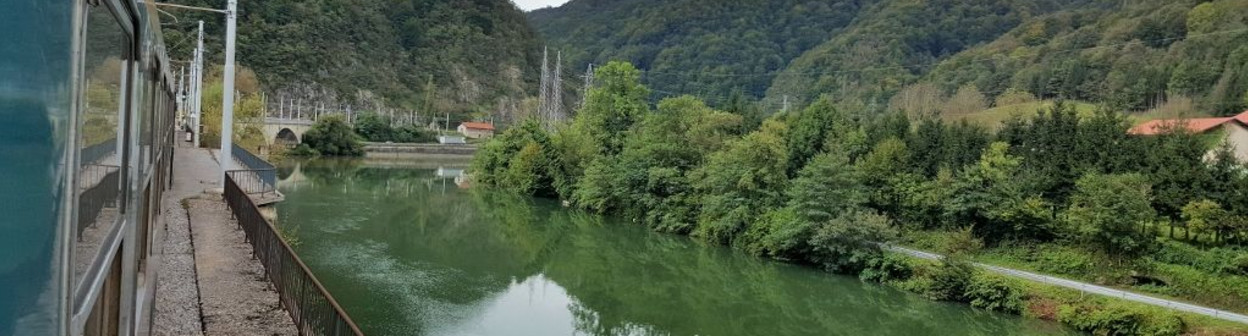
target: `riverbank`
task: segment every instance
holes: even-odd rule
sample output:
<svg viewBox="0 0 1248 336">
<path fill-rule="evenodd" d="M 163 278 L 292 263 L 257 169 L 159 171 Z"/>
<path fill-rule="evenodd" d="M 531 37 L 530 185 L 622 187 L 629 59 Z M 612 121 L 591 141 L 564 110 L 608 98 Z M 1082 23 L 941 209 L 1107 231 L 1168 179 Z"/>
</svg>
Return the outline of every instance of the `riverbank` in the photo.
<svg viewBox="0 0 1248 336">
<path fill-rule="evenodd" d="M 1160 335 L 1190 334 L 1201 335 L 1241 335 L 1248 332 L 1248 316 L 1104 287 L 1003 267 L 979 263 L 971 263 L 980 270 L 972 278 L 971 283 L 992 283 L 998 292 L 994 302 L 969 302 L 973 306 L 991 303 L 990 307 L 979 307 L 1016 313 L 1029 317 L 1062 322 L 1078 329 L 1095 333 L 1117 330 L 1137 334 Z M 887 246 L 886 250 L 893 256 L 905 258 L 917 274 L 928 274 L 943 267 L 944 256 L 897 246 Z M 904 281 L 885 281 L 887 285 L 925 295 L 929 285 L 922 280 L 908 279 Z M 983 291 L 983 285 L 967 291 Z M 967 294 L 980 295 L 985 293 Z"/>
<path fill-rule="evenodd" d="M 486 189 L 463 190 L 435 168 L 409 168 L 363 163 L 350 166 L 330 157 L 282 163 L 296 168 L 316 182 L 281 186 L 288 199 L 278 205 L 279 219 L 300 239 L 299 254 L 367 334 L 404 335 L 571 335 L 646 334 L 746 336 L 751 335 L 923 335 L 935 330 L 951 335 L 1077 335 L 1060 324 L 936 301 L 852 277 L 828 274 L 815 268 L 758 258 L 731 248 L 653 231 L 620 217 L 595 215 L 563 207 L 557 201 L 529 198 Z"/>
<path fill-rule="evenodd" d="M 1152 258 L 1144 258 L 1127 262 L 1111 263 L 1089 251 L 1075 247 L 1052 244 L 1011 244 L 1007 246 L 987 248 L 975 252 L 969 257 L 978 262 L 1044 274 L 1048 274 L 1116 289 L 1144 293 L 1153 296 L 1226 310 L 1241 314 L 1248 313 L 1248 270 L 1238 259 L 1244 259 L 1240 250 L 1231 248 L 1198 248 L 1189 244 L 1161 238 Z M 905 245 L 928 251 L 943 251 L 953 233 L 936 231 L 913 232 L 902 239 Z"/>
</svg>

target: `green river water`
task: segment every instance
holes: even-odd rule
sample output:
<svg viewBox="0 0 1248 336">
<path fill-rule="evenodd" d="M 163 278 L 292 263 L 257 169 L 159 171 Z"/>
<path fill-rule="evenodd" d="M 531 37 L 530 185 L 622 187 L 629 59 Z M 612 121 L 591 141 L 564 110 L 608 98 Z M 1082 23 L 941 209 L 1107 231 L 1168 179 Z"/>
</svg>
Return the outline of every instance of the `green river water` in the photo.
<svg viewBox="0 0 1248 336">
<path fill-rule="evenodd" d="M 296 251 L 367 335 L 1041 335 L 1070 333 L 1059 324 L 976 310 L 960 304 L 933 302 L 919 296 L 806 267 L 765 260 L 721 246 L 706 245 L 683 236 L 655 233 L 638 225 L 566 209 L 551 201 L 526 199 L 459 187 L 454 177 L 465 163 L 417 162 L 398 163 L 322 160 L 281 164 L 279 188 L 287 199 L 278 205 L 278 222 L 297 238 Z"/>
</svg>

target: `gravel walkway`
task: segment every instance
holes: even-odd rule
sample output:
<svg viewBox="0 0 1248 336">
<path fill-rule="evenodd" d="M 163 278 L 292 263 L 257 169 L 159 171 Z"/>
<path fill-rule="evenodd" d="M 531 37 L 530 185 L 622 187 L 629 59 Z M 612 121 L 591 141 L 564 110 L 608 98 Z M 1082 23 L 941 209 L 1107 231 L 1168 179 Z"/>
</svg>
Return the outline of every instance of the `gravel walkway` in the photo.
<svg viewBox="0 0 1248 336">
<path fill-rule="evenodd" d="M 162 201 L 162 214 L 165 220 L 166 236 L 161 251 L 161 267 L 157 269 L 158 279 L 155 301 L 155 315 L 153 319 L 152 334 L 159 336 L 203 336 L 202 315 L 200 310 L 199 291 L 196 280 L 194 250 L 191 240 L 189 217 L 182 200 L 203 195 L 205 190 L 215 185 L 216 180 L 212 179 L 218 169 L 207 150 L 179 146 L 174 153 L 173 187 L 164 194 Z"/>
<path fill-rule="evenodd" d="M 229 218 L 229 212 L 224 202 L 218 199 L 192 199 L 188 201 L 192 233 L 195 249 L 196 269 L 199 281 L 201 306 L 206 335 L 298 335 L 289 315 L 279 304 L 278 296 L 264 276 L 264 270 L 258 261 L 251 258 L 251 245 L 244 240 L 244 236 L 237 223 Z"/>
<path fill-rule="evenodd" d="M 152 334 L 176 336 L 231 335 L 297 335 L 289 316 L 278 304 L 276 293 L 262 277 L 263 271 L 258 262 L 250 258 L 251 246 L 243 242 L 241 232 L 232 220 L 219 194 L 206 194 L 206 190 L 219 188 L 219 166 L 209 150 L 189 148 L 180 143 L 174 157 L 173 188 L 165 193 L 162 203 L 166 226 L 166 238 L 160 252 L 162 265 L 157 271 L 159 275 Z"/>
</svg>

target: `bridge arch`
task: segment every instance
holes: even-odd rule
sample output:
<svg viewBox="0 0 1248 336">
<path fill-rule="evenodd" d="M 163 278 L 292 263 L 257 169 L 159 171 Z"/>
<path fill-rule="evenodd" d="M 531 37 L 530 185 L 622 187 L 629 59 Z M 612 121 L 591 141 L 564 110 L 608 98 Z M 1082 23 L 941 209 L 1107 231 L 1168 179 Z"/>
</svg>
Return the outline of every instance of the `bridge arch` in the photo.
<svg viewBox="0 0 1248 336">
<path fill-rule="evenodd" d="M 300 135 L 290 128 L 283 128 L 278 131 L 273 140 L 273 144 L 280 145 L 293 146 L 297 145 L 300 141 L 299 137 Z"/>
<path fill-rule="evenodd" d="M 304 135 L 312 126 L 313 122 L 306 120 L 297 120 L 273 118 L 267 118 L 263 126 L 265 140 L 268 145 L 285 145 L 290 146 L 297 145 L 302 139 Z"/>
</svg>

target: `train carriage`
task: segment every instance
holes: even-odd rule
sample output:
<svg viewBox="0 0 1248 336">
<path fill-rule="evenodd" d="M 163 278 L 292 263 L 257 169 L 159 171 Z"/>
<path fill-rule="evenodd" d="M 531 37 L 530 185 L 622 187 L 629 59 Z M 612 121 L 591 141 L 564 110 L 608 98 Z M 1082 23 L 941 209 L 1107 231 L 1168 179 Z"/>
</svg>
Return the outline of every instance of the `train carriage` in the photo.
<svg viewBox="0 0 1248 336">
<path fill-rule="evenodd" d="M 170 179 L 174 132 L 175 107 L 174 82 L 160 32 L 159 16 L 150 1 L 124 0 L 10 0 L 0 6 L 0 65 L 0 182 L 0 303 L 0 335 L 148 335 L 150 330 L 163 229 L 160 199 Z"/>
</svg>

